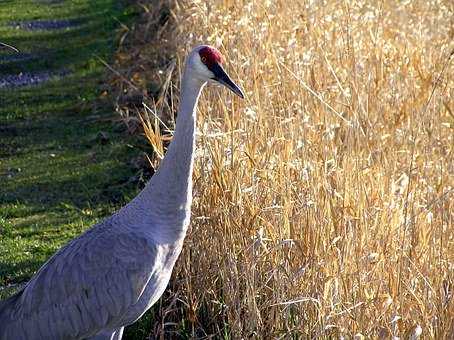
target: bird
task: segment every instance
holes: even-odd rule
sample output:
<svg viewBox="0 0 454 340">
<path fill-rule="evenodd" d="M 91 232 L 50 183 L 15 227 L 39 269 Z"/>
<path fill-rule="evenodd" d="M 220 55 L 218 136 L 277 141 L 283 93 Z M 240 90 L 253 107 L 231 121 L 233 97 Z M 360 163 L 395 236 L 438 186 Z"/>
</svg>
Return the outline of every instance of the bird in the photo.
<svg viewBox="0 0 454 340">
<path fill-rule="evenodd" d="M 196 113 L 198 102 L 202 90 L 208 82 L 220 83 L 240 97 L 245 98 L 242 89 L 234 83 L 223 67 L 224 58 L 216 48 L 208 45 L 201 45 L 194 48 L 187 56 L 181 81 L 180 100 L 174 135 L 165 156 L 156 172 L 137 196 L 111 216 L 93 226 L 58 250 L 34 275 L 18 293 L 0 302 L 0 340 L 76 340 L 80 339 L 101 340 L 118 340 L 122 338 L 124 327 L 135 322 L 160 298 L 169 282 L 174 265 L 181 251 L 190 220 L 192 197 L 192 177 L 195 149 Z"/>
</svg>

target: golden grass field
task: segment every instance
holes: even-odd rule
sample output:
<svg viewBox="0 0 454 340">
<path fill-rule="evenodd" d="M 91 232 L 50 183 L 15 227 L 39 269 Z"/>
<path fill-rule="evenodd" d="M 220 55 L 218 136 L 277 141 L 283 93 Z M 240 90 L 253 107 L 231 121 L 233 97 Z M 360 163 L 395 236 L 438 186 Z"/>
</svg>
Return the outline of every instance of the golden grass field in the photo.
<svg viewBox="0 0 454 340">
<path fill-rule="evenodd" d="M 185 54 L 196 44 L 208 43 L 218 47 L 225 56 L 227 70 L 245 91 L 247 98 L 243 102 L 224 89 L 207 88 L 199 104 L 197 152 L 192 225 L 168 291 L 160 306 L 161 324 L 155 327 L 154 335 L 168 337 L 184 325 L 189 337 L 261 338 L 391 338 L 452 338 L 454 333 L 454 161 L 454 57 L 454 4 L 449 1 L 241 1 L 200 1 L 169 1 L 174 27 L 166 27 L 157 35 L 163 45 L 144 47 L 135 59 L 154 59 L 162 51 L 178 57 L 173 78 L 178 80 Z M 160 101 L 145 101 L 158 111 L 174 112 L 178 98 L 178 81 L 167 84 Z M 156 150 L 163 150 L 161 134 L 149 129 L 148 136 Z M 154 77 L 145 71 L 132 78 L 139 88 L 143 77 Z M 144 2 L 144 12 L 150 11 L 152 6 Z M 163 82 L 167 75 L 165 69 L 160 77 Z M 159 157 L 152 157 L 156 165 Z"/>
</svg>

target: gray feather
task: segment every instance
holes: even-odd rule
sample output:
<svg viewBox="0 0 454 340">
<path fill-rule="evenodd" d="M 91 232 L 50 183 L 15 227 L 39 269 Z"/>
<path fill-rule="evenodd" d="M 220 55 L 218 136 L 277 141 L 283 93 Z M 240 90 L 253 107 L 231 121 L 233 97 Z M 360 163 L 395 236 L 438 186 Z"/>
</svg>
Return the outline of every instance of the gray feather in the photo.
<svg viewBox="0 0 454 340">
<path fill-rule="evenodd" d="M 174 264 L 180 253 L 189 222 L 192 197 L 192 173 L 194 156 L 196 108 L 200 93 L 205 84 L 213 75 L 200 60 L 199 51 L 207 46 L 199 46 L 189 55 L 182 81 L 181 98 L 174 138 L 165 157 L 156 173 L 141 193 L 113 216 L 98 224 L 64 246 L 43 265 L 20 292 L 0 303 L 0 340 L 38 340 L 47 339 L 52 340 L 111 339 L 120 340 L 125 326 L 134 322 L 161 296 L 168 283 Z"/>
</svg>

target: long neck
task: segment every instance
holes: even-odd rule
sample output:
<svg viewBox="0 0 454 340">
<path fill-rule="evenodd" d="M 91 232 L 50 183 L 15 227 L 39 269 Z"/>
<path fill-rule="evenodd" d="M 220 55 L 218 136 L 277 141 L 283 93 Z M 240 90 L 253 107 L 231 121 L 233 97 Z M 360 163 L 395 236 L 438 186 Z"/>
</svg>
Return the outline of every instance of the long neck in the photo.
<svg viewBox="0 0 454 340">
<path fill-rule="evenodd" d="M 159 168 L 138 198 L 142 209 L 146 210 L 153 220 L 166 225 L 170 234 L 172 229 L 176 231 L 185 231 L 189 220 L 189 214 L 192 201 L 192 176 L 195 142 L 196 116 L 196 110 L 199 97 L 205 82 L 194 78 L 185 70 L 182 80 L 180 102 L 174 135 L 173 139 L 164 158 L 160 164 Z"/>
<path fill-rule="evenodd" d="M 182 78 L 180 104 L 173 139 L 164 158 L 161 163 L 157 172 L 149 183 L 153 185 L 153 192 L 158 195 L 160 200 L 165 199 L 161 194 L 172 198 L 172 202 L 177 201 L 186 194 L 192 180 L 191 176 L 194 156 L 196 115 L 196 109 L 199 97 L 204 84 L 202 81 L 193 78 L 185 72 Z M 179 197 L 172 197 L 170 196 L 176 195 Z"/>
</svg>

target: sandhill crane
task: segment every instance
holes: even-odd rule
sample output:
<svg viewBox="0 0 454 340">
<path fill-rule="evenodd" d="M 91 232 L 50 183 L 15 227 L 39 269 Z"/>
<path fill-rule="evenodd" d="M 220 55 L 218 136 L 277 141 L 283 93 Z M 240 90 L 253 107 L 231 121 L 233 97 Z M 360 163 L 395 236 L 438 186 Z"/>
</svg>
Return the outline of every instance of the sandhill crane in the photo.
<svg viewBox="0 0 454 340">
<path fill-rule="evenodd" d="M 220 82 L 244 99 L 243 92 L 230 78 L 221 66 L 222 58 L 218 50 L 205 44 L 194 48 L 187 58 L 181 85 L 181 98 L 173 140 L 158 170 L 137 197 L 113 215 L 88 230 L 64 246 L 43 265 L 20 292 L 0 303 L 0 340 L 13 340 L 121 339 L 124 327 L 138 320 L 159 298 L 166 288 L 174 265 L 181 251 L 189 221 L 192 198 L 192 175 L 195 141 L 196 108 L 201 90 L 208 81 Z"/>
</svg>

